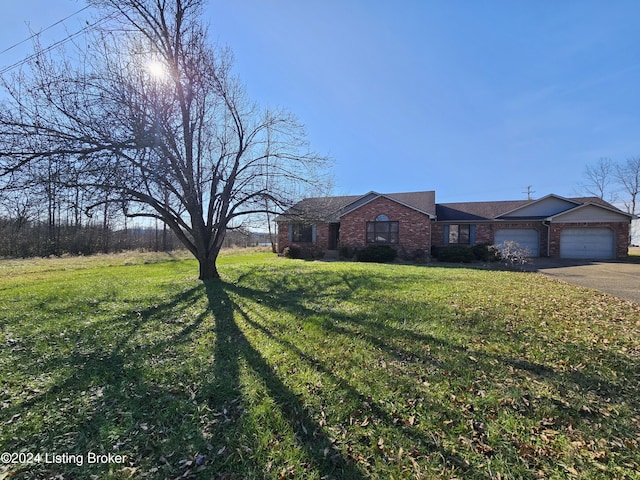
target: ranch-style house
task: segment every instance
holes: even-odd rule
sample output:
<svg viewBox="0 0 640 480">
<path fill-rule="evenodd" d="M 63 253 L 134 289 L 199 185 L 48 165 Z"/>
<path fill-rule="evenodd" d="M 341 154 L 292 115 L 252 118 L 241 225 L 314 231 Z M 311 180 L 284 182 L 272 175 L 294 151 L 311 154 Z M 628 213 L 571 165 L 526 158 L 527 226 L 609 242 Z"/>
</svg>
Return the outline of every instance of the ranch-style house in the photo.
<svg viewBox="0 0 640 480">
<path fill-rule="evenodd" d="M 430 253 L 432 246 L 470 246 L 480 243 L 498 244 L 508 241 L 516 241 L 530 252 L 531 256 L 584 259 L 624 259 L 628 253 L 630 224 L 633 216 L 596 197 L 566 198 L 553 194 L 534 200 L 497 201 L 453 203 L 435 203 L 435 191 L 427 191 L 383 194 L 372 191 L 363 195 L 351 196 L 338 196 L 304 199 L 278 217 L 278 248 L 281 253 L 288 246 L 331 252 L 343 247 L 361 249 L 371 245 L 391 245 L 402 256 L 409 257 L 417 252 Z"/>
</svg>

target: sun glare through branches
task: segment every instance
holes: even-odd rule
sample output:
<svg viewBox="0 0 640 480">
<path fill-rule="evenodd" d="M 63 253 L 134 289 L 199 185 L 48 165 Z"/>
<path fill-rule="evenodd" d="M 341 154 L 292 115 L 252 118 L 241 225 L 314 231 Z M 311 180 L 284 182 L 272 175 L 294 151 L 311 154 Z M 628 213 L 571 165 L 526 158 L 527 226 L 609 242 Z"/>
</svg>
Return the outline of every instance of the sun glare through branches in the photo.
<svg viewBox="0 0 640 480">
<path fill-rule="evenodd" d="M 146 65 L 147 72 L 151 75 L 152 78 L 160 80 L 165 79 L 168 75 L 168 71 L 165 64 L 157 60 L 149 60 Z"/>
</svg>

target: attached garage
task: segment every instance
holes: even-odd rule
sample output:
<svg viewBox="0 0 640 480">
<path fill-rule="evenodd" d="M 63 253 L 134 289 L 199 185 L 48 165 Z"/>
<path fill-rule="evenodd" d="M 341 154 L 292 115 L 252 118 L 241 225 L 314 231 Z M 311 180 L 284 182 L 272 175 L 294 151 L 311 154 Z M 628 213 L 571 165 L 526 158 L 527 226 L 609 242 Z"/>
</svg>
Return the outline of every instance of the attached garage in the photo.
<svg viewBox="0 0 640 480">
<path fill-rule="evenodd" d="M 560 258 L 589 259 L 611 259 L 615 258 L 615 252 L 614 231 L 608 228 L 592 228 L 585 227 L 581 228 L 564 228 L 560 234 Z"/>
<path fill-rule="evenodd" d="M 514 229 L 508 228 L 506 229 L 500 229 L 495 232 L 494 239 L 494 244 L 498 245 L 507 241 L 517 242 L 520 246 L 528 250 L 532 257 L 538 257 L 540 254 L 540 242 L 538 230 L 525 228 L 520 229 L 512 228 Z"/>
</svg>

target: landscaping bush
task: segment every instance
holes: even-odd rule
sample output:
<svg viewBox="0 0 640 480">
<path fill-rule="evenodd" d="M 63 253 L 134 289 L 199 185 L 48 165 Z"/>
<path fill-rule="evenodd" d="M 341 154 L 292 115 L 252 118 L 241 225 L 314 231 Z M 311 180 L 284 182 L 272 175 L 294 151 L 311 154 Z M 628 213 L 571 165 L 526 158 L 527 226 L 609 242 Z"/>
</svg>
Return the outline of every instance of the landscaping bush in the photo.
<svg viewBox="0 0 640 480">
<path fill-rule="evenodd" d="M 496 248 L 499 252 L 501 261 L 503 261 L 506 266 L 512 267 L 523 266 L 529 262 L 529 258 L 531 254 L 529 250 L 523 247 L 518 243 L 514 241 L 506 241 L 496 246 Z"/>
<path fill-rule="evenodd" d="M 500 260 L 500 252 L 497 247 L 488 243 L 479 243 L 481 244 L 476 244 L 471 247 L 471 250 L 475 258 L 480 261 L 489 262 L 494 262 Z"/>
<path fill-rule="evenodd" d="M 386 245 L 371 245 L 357 252 L 356 256 L 358 261 L 363 262 L 385 263 L 393 261 L 397 256 L 397 251 L 391 247 Z"/>
<path fill-rule="evenodd" d="M 350 246 L 341 246 L 339 250 L 339 254 L 340 258 L 351 260 L 355 255 L 355 249 L 354 249 Z"/>
<path fill-rule="evenodd" d="M 429 256 L 427 252 L 425 250 L 421 249 L 416 249 L 418 250 L 413 251 L 409 259 L 415 263 L 427 263 L 429 260 Z"/>
<path fill-rule="evenodd" d="M 300 247 L 293 245 L 292 246 L 288 246 L 283 249 L 282 255 L 287 258 L 295 259 L 299 259 L 302 258 L 302 251 Z"/>
<path fill-rule="evenodd" d="M 318 247 L 314 246 L 306 247 L 301 247 L 296 245 L 292 245 L 284 248 L 282 254 L 284 257 L 294 259 L 315 259 L 320 258 L 324 255 L 324 251 Z"/>
<path fill-rule="evenodd" d="M 441 247 L 436 247 L 432 248 L 432 255 L 440 261 L 442 262 L 461 263 L 469 263 L 475 260 L 476 258 L 473 252 L 470 248 L 461 246 L 443 246 Z"/>
</svg>

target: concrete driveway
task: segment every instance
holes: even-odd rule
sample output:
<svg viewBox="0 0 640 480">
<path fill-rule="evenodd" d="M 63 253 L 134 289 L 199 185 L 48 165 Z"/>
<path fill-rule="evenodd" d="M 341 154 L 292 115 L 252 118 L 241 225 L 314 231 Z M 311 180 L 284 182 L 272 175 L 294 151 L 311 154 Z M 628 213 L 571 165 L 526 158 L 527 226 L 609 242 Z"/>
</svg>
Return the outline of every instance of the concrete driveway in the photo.
<svg viewBox="0 0 640 480">
<path fill-rule="evenodd" d="M 640 304 L 640 264 L 636 263 L 609 262 L 599 261 L 575 261 L 541 258 L 533 259 L 532 266 L 539 272 L 559 279 L 571 284 L 582 286 L 599 290 L 630 301 Z"/>
</svg>

